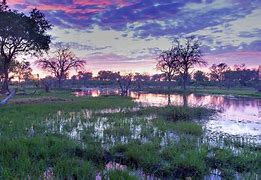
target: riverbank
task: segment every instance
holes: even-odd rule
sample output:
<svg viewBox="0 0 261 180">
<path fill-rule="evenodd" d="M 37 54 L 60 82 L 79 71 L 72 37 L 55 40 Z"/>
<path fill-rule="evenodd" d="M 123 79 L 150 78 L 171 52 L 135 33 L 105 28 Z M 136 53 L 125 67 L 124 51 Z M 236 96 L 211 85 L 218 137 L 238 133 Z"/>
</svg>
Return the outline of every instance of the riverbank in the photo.
<svg viewBox="0 0 261 180">
<path fill-rule="evenodd" d="M 180 87 L 170 87 L 172 88 L 163 87 L 157 88 L 159 87 L 153 87 L 149 88 L 143 88 L 142 91 L 152 93 L 160 93 L 164 94 L 171 93 L 177 93 L 190 94 L 192 93 L 202 95 L 210 94 L 213 95 L 224 95 L 238 97 L 248 97 L 261 98 L 261 92 L 259 92 L 253 88 L 231 88 L 231 89 L 215 87 L 204 87 L 206 88 L 198 87 L 200 88 L 194 87 L 190 87 L 185 91 Z"/>
<path fill-rule="evenodd" d="M 164 179 L 184 178 L 201 179 L 205 177 L 213 178 L 215 172 L 221 177 L 227 179 L 239 176 L 248 180 L 259 175 L 261 162 L 260 146 L 224 136 L 206 137 L 203 126 L 193 120 L 207 119 L 214 111 L 201 107 L 184 107 L 180 106 L 164 107 L 143 107 L 135 103 L 130 97 L 110 96 L 92 97 L 88 96 L 78 97 L 73 96 L 71 92 L 57 91 L 47 94 L 42 92 L 31 97 L 30 101 L 26 101 L 27 96 L 17 96 L 12 101 L 23 101 L 23 103 L 11 103 L 0 108 L 0 139 L 1 143 L 0 150 L 0 179 L 38 179 L 47 176 L 59 179 L 70 179 L 74 178 L 81 179 L 88 177 L 92 179 L 100 175 L 103 179 L 139 179 L 148 175 Z M 55 99 L 56 97 L 63 100 L 48 102 L 42 99 Z M 235 147 L 239 150 L 235 155 Z"/>
</svg>

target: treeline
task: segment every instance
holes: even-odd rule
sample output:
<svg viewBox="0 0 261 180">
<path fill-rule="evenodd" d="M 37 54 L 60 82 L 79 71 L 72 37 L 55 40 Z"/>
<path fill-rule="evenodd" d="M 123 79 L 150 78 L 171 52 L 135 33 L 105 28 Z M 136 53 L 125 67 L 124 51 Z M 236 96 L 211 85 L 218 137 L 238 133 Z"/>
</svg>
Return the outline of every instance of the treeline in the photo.
<svg viewBox="0 0 261 180">
<path fill-rule="evenodd" d="M 259 73 L 257 69 L 253 69 L 247 68 L 245 64 L 231 66 L 231 67 L 224 63 L 214 64 L 210 66 L 208 72 L 206 72 L 199 70 L 193 72 L 189 74 L 188 79 L 188 86 L 201 87 L 213 86 L 229 88 L 236 87 L 256 87 L 259 81 Z M 115 72 L 107 70 L 101 70 L 95 75 L 91 72 L 81 70 L 77 74 L 70 77 L 63 79 L 62 87 L 81 87 L 108 86 L 118 86 L 119 80 L 123 80 L 124 78 L 128 77 L 131 84 L 133 88 L 142 88 L 145 86 L 151 86 L 159 84 L 167 86 L 169 84 L 167 75 L 163 73 L 150 75 L 146 73 L 135 73 L 124 75 L 119 72 Z M 15 74 L 11 77 L 21 77 L 19 82 L 17 78 L 13 83 L 24 84 L 28 84 L 41 86 L 46 86 L 55 88 L 59 88 L 59 84 L 57 79 L 53 76 L 47 76 L 41 79 L 39 77 L 30 75 L 30 71 L 25 69 L 25 70 L 16 75 Z M 171 86 L 182 86 L 183 82 L 181 75 L 175 75 L 171 81 Z M 28 77 L 32 77 L 31 79 Z"/>
<path fill-rule="evenodd" d="M 250 69 L 244 64 L 239 65 L 235 65 L 231 67 L 224 63 L 214 64 L 210 67 L 208 71 L 206 72 L 199 70 L 193 72 L 188 75 L 188 85 L 192 86 L 199 87 L 213 86 L 230 88 L 235 87 L 256 87 L 259 81 L 259 74 L 258 69 Z M 89 83 L 92 81 L 111 82 L 115 82 L 121 78 L 120 72 L 115 72 L 102 70 L 98 72 L 97 76 L 93 76 L 92 72 L 84 72 L 80 71 L 78 74 L 71 77 L 70 80 L 72 84 L 81 84 L 83 85 Z M 128 75 L 131 76 L 131 80 L 136 83 L 134 84 L 142 89 L 142 85 L 153 85 L 153 82 L 164 82 L 168 81 L 168 77 L 165 73 L 157 74 L 150 75 L 146 73 L 134 73 Z M 181 75 L 175 75 L 171 81 L 171 85 L 182 86 L 183 82 L 183 79 Z M 169 83 L 165 83 L 166 85 Z"/>
</svg>

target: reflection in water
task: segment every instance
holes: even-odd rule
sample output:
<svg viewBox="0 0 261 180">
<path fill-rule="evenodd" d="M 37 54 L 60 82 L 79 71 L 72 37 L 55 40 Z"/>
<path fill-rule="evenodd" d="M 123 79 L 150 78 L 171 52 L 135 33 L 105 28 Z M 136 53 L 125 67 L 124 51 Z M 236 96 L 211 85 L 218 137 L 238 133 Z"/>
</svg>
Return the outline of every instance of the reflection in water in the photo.
<svg viewBox="0 0 261 180">
<path fill-rule="evenodd" d="M 261 100 L 253 98 L 236 98 L 231 96 L 209 95 L 201 95 L 191 94 L 187 95 L 173 94 L 157 94 L 149 93 L 131 92 L 130 96 L 137 102 L 145 106 L 164 106 L 168 105 L 189 106 L 204 106 L 215 109 L 219 111 L 218 115 L 214 116 L 210 120 L 206 122 L 205 126 L 207 130 L 235 135 L 244 135 L 257 136 L 261 137 Z M 118 94 L 118 90 L 109 89 L 101 90 L 95 89 L 91 89 L 86 92 L 82 92 L 76 93 L 76 96 L 85 96 L 83 95 L 96 96 L 114 94 Z"/>
<path fill-rule="evenodd" d="M 73 93 L 77 96 L 88 96 L 97 97 L 103 95 L 119 95 L 120 93 L 120 91 L 116 89 L 106 88 L 101 89 L 93 88 L 87 88 L 82 91 L 78 91 Z"/>
<path fill-rule="evenodd" d="M 172 104 L 170 105 L 187 106 L 204 106 L 218 110 L 219 110 L 219 113 L 206 122 L 205 127 L 209 130 L 222 133 L 227 133 L 233 135 L 242 135 L 261 136 L 261 100 L 252 98 L 237 98 L 225 96 L 209 95 L 199 95 L 191 94 L 186 96 L 178 94 L 165 94 L 167 95 L 162 94 L 140 93 L 137 99 L 137 93 L 133 92 L 131 95 L 135 100 L 135 101 L 144 104 L 142 105 L 162 106 Z"/>
</svg>

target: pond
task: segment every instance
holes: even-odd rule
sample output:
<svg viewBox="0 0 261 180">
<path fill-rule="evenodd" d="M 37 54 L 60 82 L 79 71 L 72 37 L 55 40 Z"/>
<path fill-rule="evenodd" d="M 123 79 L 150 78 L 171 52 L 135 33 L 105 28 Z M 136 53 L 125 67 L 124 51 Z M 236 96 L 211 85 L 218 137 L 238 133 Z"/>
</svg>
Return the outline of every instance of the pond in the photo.
<svg viewBox="0 0 261 180">
<path fill-rule="evenodd" d="M 176 94 L 160 94 L 140 92 L 131 92 L 130 95 L 134 100 L 144 106 L 157 106 L 176 105 L 181 106 L 185 105 L 190 106 L 204 106 L 218 110 L 217 114 L 204 122 L 204 126 L 209 133 L 220 133 L 229 135 L 234 136 L 239 136 L 248 138 L 256 141 L 261 142 L 261 99 L 253 98 L 240 97 L 216 95 L 199 95 L 195 94 L 183 95 L 175 93 Z M 119 91 L 114 89 L 89 89 L 84 91 L 79 92 L 75 92 L 75 96 L 95 96 L 93 97 L 104 95 L 115 95 L 119 94 Z"/>
</svg>

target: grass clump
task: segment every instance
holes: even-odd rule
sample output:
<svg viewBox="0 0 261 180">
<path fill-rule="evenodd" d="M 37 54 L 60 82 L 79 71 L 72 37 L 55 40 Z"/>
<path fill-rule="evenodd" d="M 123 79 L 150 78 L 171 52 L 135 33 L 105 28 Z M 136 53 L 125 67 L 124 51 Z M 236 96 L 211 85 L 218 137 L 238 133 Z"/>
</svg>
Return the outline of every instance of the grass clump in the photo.
<svg viewBox="0 0 261 180">
<path fill-rule="evenodd" d="M 53 136 L 47 136 L 45 137 L 21 138 L 12 140 L 8 139 L 1 139 L 0 154 L 0 162 L 2 170 L 0 177 L 4 179 L 13 178 L 24 179 L 29 177 L 38 179 L 38 178 L 43 176 L 44 172 L 49 168 L 52 168 L 54 171 L 54 175 L 60 177 L 82 177 L 88 173 L 92 173 L 94 168 L 89 161 L 91 161 L 86 157 L 81 154 L 88 154 L 88 151 L 86 150 L 80 145 L 73 141 L 66 138 Z M 77 153 L 81 151 L 84 153 Z"/>
<path fill-rule="evenodd" d="M 105 179 L 114 180 L 138 180 L 139 178 L 135 176 L 131 175 L 132 174 L 128 171 L 124 170 L 125 171 L 117 170 L 111 170 L 107 172 L 105 178 Z"/>
</svg>

